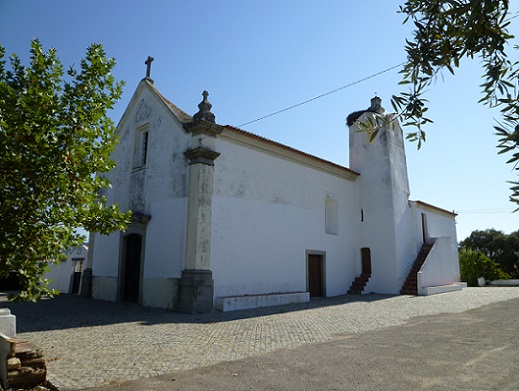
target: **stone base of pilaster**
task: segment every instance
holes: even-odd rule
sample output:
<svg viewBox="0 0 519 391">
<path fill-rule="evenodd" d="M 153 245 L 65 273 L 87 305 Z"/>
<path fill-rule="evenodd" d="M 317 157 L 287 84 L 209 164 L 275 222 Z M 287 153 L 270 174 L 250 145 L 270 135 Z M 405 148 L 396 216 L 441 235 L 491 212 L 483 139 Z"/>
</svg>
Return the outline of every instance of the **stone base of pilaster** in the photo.
<svg viewBox="0 0 519 391">
<path fill-rule="evenodd" d="M 179 290 L 179 298 L 175 309 L 180 312 L 199 313 L 209 312 L 213 310 L 214 283 L 211 270 L 192 270 L 184 269 L 182 273 Z"/>
</svg>

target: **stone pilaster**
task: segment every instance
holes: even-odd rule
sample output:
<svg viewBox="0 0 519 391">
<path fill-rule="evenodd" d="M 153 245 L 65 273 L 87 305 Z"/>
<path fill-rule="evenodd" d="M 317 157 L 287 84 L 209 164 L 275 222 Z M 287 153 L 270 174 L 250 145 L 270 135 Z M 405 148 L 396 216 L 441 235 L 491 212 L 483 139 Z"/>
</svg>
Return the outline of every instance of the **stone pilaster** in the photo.
<svg viewBox="0 0 519 391">
<path fill-rule="evenodd" d="M 211 253 L 211 231 L 213 184 L 213 171 L 214 161 L 220 154 L 214 150 L 216 135 L 222 132 L 222 127 L 216 124 L 214 116 L 210 111 L 211 105 L 207 100 L 208 93 L 204 91 L 204 100 L 199 105 L 200 111 L 194 115 L 192 123 L 185 126 L 186 131 L 192 134 L 191 147 L 184 154 L 189 160 L 188 208 L 185 268 L 182 273 L 179 292 L 179 298 L 176 309 L 185 312 L 194 312 L 198 313 L 212 311 L 213 307 L 214 284 L 210 267 Z"/>
</svg>

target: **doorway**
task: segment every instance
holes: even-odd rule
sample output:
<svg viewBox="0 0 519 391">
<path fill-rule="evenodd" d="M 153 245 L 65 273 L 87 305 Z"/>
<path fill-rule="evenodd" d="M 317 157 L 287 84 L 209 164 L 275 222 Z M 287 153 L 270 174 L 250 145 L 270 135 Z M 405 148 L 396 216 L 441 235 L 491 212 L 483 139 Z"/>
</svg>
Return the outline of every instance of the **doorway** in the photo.
<svg viewBox="0 0 519 391">
<path fill-rule="evenodd" d="M 428 243 L 428 236 L 427 221 L 427 217 L 425 213 L 421 213 L 422 232 L 423 245 Z"/>
<path fill-rule="evenodd" d="M 139 301 L 140 284 L 141 264 L 142 236 L 138 234 L 130 234 L 123 237 L 123 252 L 121 280 L 121 296 L 122 301 L 126 301 L 136 303 Z"/>
<path fill-rule="evenodd" d="M 320 297 L 324 296 L 324 285 L 323 281 L 324 273 L 324 256 L 320 254 L 307 254 L 307 268 L 308 290 L 310 297 Z"/>
<path fill-rule="evenodd" d="M 71 260 L 75 262 L 74 268 L 74 272 L 72 278 L 72 294 L 78 294 L 80 289 L 82 272 L 83 270 L 83 261 L 81 260 L 77 260 L 77 262 L 74 258 Z"/>
</svg>

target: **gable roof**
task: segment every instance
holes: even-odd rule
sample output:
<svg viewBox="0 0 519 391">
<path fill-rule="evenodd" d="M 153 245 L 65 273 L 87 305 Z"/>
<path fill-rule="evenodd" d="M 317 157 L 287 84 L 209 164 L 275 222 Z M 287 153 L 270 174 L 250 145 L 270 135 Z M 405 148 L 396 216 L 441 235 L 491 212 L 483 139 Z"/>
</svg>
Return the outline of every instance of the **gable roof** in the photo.
<svg viewBox="0 0 519 391">
<path fill-rule="evenodd" d="M 192 121 L 192 116 L 188 114 L 179 108 L 162 95 L 154 85 L 147 79 L 143 79 L 147 84 L 157 95 L 173 114 L 184 124 L 191 123 Z"/>
<path fill-rule="evenodd" d="M 127 106 L 122 116 L 117 125 L 118 129 L 129 114 L 133 107 L 138 104 L 137 101 L 139 93 L 142 89 L 147 89 L 152 92 L 171 114 L 182 124 L 186 124 L 192 122 L 192 116 L 191 116 L 179 108 L 163 96 L 153 84 L 149 79 L 145 78 L 140 81 Z"/>
</svg>

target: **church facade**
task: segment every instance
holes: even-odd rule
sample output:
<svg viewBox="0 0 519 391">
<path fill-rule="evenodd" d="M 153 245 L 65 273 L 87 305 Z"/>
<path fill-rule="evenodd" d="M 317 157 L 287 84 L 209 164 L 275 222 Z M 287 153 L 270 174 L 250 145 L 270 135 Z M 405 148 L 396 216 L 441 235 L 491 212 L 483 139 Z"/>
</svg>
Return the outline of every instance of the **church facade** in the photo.
<svg viewBox="0 0 519 391">
<path fill-rule="evenodd" d="M 350 120 L 350 168 L 341 166 L 231 126 L 217 124 L 205 91 L 197 114 L 190 116 L 163 97 L 148 77 L 139 84 L 118 126 L 120 142 L 112 156 L 118 164 L 108 176 L 113 187 L 103 193 L 109 201 L 133 212 L 132 221 L 125 232 L 117 232 L 107 236 L 96 234 L 91 237 L 91 293 L 94 298 L 127 301 L 190 312 L 240 309 L 308 300 L 312 297 L 362 293 L 400 294 L 409 283 L 416 295 L 460 289 L 455 222 L 455 214 L 420 201 L 409 201 L 409 188 L 402 131 L 396 118 L 382 109 L 379 98 L 374 98 L 369 109 L 355 114 Z M 367 132 L 357 132 L 356 125 L 367 118 L 383 122 L 378 135 L 372 142 Z"/>
</svg>

